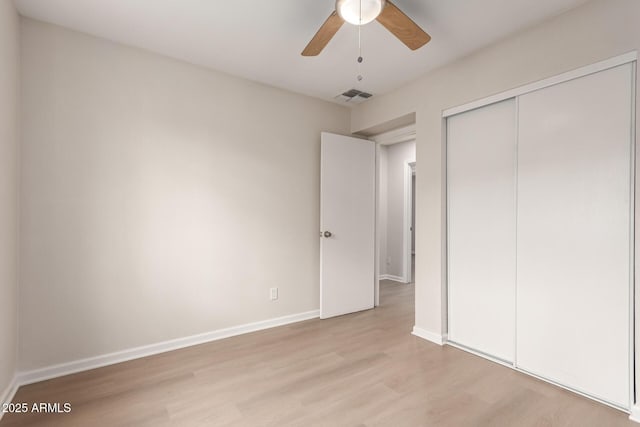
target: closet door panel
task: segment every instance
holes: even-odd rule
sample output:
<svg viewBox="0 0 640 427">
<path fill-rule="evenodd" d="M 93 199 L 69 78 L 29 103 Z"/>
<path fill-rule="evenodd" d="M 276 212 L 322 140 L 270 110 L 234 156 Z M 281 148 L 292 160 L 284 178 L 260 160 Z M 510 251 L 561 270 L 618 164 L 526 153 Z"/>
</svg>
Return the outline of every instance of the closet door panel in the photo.
<svg viewBox="0 0 640 427">
<path fill-rule="evenodd" d="M 448 118 L 447 125 L 448 281 L 449 315 L 448 340 L 506 361 L 514 361 L 515 296 L 515 101 L 511 99 Z"/>
<path fill-rule="evenodd" d="M 631 140 L 631 65 L 624 65 L 527 94 L 519 97 L 517 255 L 517 367 L 622 407 L 629 407 L 630 264 Z"/>
</svg>

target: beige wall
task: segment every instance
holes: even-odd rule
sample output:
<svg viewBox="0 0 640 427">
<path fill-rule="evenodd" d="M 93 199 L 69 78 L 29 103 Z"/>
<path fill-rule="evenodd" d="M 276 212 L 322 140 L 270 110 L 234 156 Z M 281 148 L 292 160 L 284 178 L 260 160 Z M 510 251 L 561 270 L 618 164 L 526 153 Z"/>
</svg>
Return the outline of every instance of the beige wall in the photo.
<svg viewBox="0 0 640 427">
<path fill-rule="evenodd" d="M 15 371 L 17 344 L 17 259 L 18 183 L 17 178 L 19 126 L 18 102 L 19 86 L 18 76 L 19 62 L 19 19 L 11 1 L 0 1 L 0 401 L 11 382 Z"/>
<path fill-rule="evenodd" d="M 346 108 L 262 85 L 28 19 L 22 19 L 23 122 L 20 330 L 20 370 L 27 370 L 233 326 L 317 309 L 319 304 L 319 197 L 320 131 L 349 133 L 349 114 Z M 269 287 L 279 287 L 279 301 L 269 302 Z"/>
<path fill-rule="evenodd" d="M 441 115 L 442 110 L 630 51 L 640 49 L 640 2 L 636 0 L 597 0 L 554 18 L 443 68 L 427 74 L 421 78 L 390 94 L 373 99 L 355 108 L 352 112 L 351 130 L 355 132 L 364 130 L 412 112 L 416 112 L 417 130 L 416 315 L 416 326 L 437 334 L 446 332 L 445 313 L 443 309 L 445 276 L 444 261 L 444 233 L 445 229 L 443 129 Z"/>
</svg>

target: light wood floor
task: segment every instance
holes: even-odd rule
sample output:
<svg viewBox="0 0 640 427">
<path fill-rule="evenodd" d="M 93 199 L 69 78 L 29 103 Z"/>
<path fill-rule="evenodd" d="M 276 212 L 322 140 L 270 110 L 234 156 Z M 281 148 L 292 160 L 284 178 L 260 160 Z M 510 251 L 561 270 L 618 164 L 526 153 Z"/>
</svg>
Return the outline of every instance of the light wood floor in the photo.
<svg viewBox="0 0 640 427">
<path fill-rule="evenodd" d="M 20 388 L 13 402 L 71 402 L 73 413 L 57 415 L 5 415 L 0 426 L 30 425 L 63 426 L 375 426 L 634 426 L 623 413 L 451 347 L 439 347 L 409 334 L 413 324 L 413 286 L 383 282 L 381 289 L 381 308 L 323 321 L 313 320 L 241 336 L 77 374 Z"/>
</svg>

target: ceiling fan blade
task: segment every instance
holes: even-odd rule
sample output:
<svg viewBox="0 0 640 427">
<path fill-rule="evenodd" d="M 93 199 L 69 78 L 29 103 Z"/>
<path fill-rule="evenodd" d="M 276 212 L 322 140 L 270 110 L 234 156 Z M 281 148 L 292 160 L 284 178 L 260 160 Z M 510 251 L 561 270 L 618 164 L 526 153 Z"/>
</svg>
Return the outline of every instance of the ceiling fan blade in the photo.
<svg viewBox="0 0 640 427">
<path fill-rule="evenodd" d="M 309 43 L 305 48 L 302 53 L 303 56 L 317 56 L 324 48 L 344 23 L 344 22 L 335 10 L 327 19 L 317 32 Z"/>
<path fill-rule="evenodd" d="M 397 7 L 388 0 L 386 6 L 382 12 L 377 18 L 378 21 L 408 47 L 412 50 L 416 50 L 430 41 L 431 37 Z"/>
</svg>

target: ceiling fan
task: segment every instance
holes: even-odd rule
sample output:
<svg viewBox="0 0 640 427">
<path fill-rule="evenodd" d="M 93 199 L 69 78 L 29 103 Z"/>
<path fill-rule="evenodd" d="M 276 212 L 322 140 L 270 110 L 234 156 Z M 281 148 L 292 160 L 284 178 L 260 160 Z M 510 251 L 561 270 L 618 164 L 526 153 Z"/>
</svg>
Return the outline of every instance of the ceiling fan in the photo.
<svg viewBox="0 0 640 427">
<path fill-rule="evenodd" d="M 302 56 L 317 56 L 324 48 L 341 27 L 345 21 L 354 25 L 364 25 L 375 19 L 413 51 L 428 43 L 431 37 L 389 0 L 337 0 L 335 9 L 320 28 L 302 52 Z"/>
</svg>

